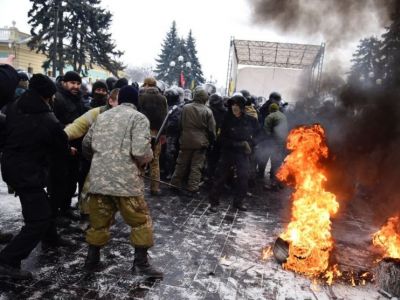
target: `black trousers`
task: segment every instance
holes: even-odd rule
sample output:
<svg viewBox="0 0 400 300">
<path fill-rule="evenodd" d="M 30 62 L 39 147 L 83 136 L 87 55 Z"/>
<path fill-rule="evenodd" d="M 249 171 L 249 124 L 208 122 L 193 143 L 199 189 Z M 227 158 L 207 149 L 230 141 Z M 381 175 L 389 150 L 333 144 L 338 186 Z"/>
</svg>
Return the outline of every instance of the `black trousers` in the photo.
<svg viewBox="0 0 400 300">
<path fill-rule="evenodd" d="M 208 175 L 209 179 L 212 179 L 215 173 L 218 163 L 220 156 L 221 149 L 220 148 L 219 142 L 217 141 L 208 149 L 207 158 L 207 177 Z"/>
<path fill-rule="evenodd" d="M 49 184 L 49 192 L 52 202 L 56 203 L 58 207 L 59 213 L 61 215 L 65 214 L 71 207 L 72 198 L 76 190 L 76 187 L 79 180 L 80 164 L 80 160 L 79 156 L 69 156 L 66 160 L 60 161 L 53 161 L 50 167 Z"/>
<path fill-rule="evenodd" d="M 22 260 L 28 257 L 31 252 L 37 245 L 41 241 L 51 242 L 58 238 L 54 219 L 54 214 L 55 206 L 52 206 L 48 197 L 43 188 L 37 188 L 39 189 L 21 190 L 16 191 L 20 199 L 22 209 L 22 213 L 25 223 L 18 234 L 14 238 L 0 253 L 0 262 L 14 267 L 19 268 Z"/>
<path fill-rule="evenodd" d="M 285 157 L 286 152 L 285 148 L 285 144 L 282 142 L 280 143 L 269 140 L 268 141 L 264 141 L 260 143 L 257 147 L 255 156 L 257 161 L 258 166 L 258 170 L 257 172 L 259 177 L 262 178 L 264 177 L 265 170 L 268 159 L 271 159 L 271 168 L 269 173 L 271 182 L 277 182 L 276 175 L 277 171 L 281 165 Z"/>
<path fill-rule="evenodd" d="M 223 190 L 223 186 L 229 176 L 231 172 L 231 168 L 235 167 L 237 177 L 234 186 L 234 204 L 241 204 L 246 195 L 248 187 L 248 183 L 250 168 L 249 156 L 245 154 L 240 153 L 222 152 L 217 167 L 214 178 L 213 183 L 209 197 L 211 205 L 219 205 L 219 199 Z"/>
</svg>

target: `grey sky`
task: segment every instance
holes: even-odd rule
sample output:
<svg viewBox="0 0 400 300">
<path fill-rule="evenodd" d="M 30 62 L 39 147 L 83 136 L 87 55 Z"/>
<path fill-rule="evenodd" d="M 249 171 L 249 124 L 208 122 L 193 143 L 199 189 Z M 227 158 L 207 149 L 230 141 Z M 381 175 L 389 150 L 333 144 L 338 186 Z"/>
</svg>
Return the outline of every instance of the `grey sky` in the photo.
<svg viewBox="0 0 400 300">
<path fill-rule="evenodd" d="M 218 80 L 218 85 L 225 85 L 229 45 L 230 36 L 242 39 L 259 40 L 279 42 L 287 42 L 319 44 L 324 41 L 324 37 L 316 31 L 315 35 L 307 36 L 294 33 L 290 34 L 279 34 L 267 25 L 254 25 L 251 10 L 246 0 L 204 0 L 200 1 L 188 0 L 148 0 L 144 1 L 122 0 L 103 0 L 101 4 L 114 14 L 111 32 L 119 50 L 126 51 L 122 59 L 125 64 L 140 66 L 145 65 L 155 66 L 155 59 L 159 55 L 162 42 L 174 19 L 177 23 L 178 35 L 186 37 L 191 28 L 196 41 L 199 59 L 202 65 L 204 74 L 207 80 L 211 77 Z M 10 26 L 13 20 L 17 21 L 17 26 L 20 30 L 29 32 L 27 13 L 31 5 L 29 0 L 0 0 L 0 26 Z M 348 62 L 358 39 L 354 43 L 345 45 L 337 51 L 344 63 Z M 382 29 L 372 24 L 365 29 L 365 36 L 360 36 L 360 38 L 380 33 Z M 327 59 L 333 59 L 327 47 Z"/>
</svg>

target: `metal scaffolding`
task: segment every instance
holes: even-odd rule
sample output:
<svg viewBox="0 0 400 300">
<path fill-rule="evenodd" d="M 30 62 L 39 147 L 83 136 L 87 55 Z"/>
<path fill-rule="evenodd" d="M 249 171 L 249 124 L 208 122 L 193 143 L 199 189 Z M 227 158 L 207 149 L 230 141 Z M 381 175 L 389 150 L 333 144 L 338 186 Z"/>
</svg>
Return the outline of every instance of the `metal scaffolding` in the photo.
<svg viewBox="0 0 400 300">
<path fill-rule="evenodd" d="M 325 48 L 325 44 L 318 45 L 270 42 L 261 41 L 237 40 L 232 37 L 230 43 L 229 56 L 226 86 L 226 92 L 228 93 L 232 78 L 236 78 L 237 66 L 242 65 L 260 66 L 278 68 L 303 69 L 309 69 L 309 82 L 311 91 L 315 93 L 319 93 L 324 55 Z M 236 64 L 236 70 L 233 69 Z"/>
</svg>

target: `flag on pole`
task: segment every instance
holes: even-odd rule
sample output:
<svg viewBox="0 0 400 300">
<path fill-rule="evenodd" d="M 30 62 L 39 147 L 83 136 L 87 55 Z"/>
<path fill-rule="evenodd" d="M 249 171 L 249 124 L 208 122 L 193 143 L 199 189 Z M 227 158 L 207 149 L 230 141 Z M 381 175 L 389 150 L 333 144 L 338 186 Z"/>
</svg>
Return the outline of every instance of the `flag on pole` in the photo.
<svg viewBox="0 0 400 300">
<path fill-rule="evenodd" d="M 185 82 L 186 84 L 183 71 L 181 71 L 180 78 L 180 87 L 183 87 L 181 88 L 185 87 Z"/>
</svg>

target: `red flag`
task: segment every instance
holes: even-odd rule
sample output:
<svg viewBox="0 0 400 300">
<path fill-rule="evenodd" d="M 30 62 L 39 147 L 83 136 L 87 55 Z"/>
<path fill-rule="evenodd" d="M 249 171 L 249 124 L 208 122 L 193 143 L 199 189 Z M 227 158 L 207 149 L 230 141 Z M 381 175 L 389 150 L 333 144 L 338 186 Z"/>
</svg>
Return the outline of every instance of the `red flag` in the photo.
<svg viewBox="0 0 400 300">
<path fill-rule="evenodd" d="M 180 87 L 184 87 L 186 82 L 185 81 L 184 75 L 183 71 L 181 71 L 180 78 Z"/>
</svg>

